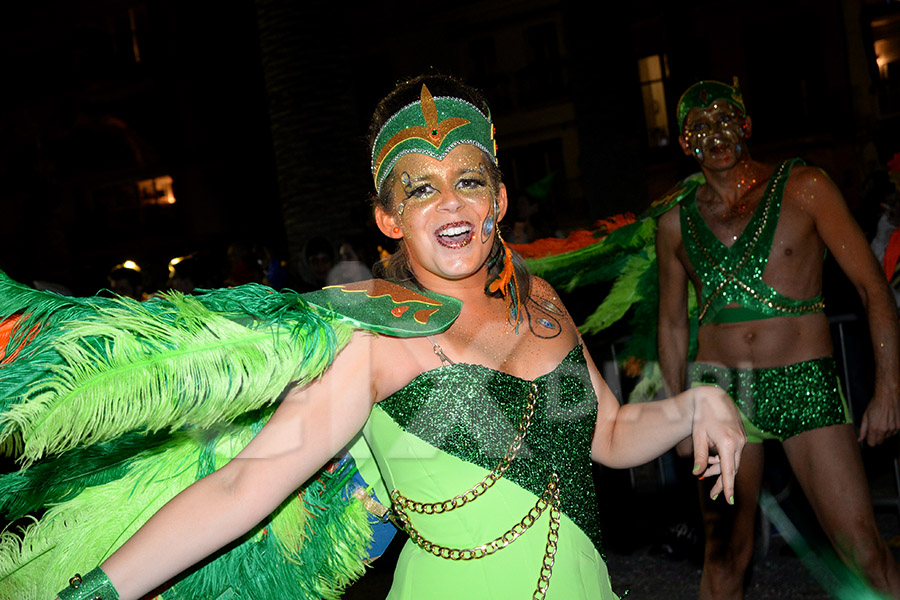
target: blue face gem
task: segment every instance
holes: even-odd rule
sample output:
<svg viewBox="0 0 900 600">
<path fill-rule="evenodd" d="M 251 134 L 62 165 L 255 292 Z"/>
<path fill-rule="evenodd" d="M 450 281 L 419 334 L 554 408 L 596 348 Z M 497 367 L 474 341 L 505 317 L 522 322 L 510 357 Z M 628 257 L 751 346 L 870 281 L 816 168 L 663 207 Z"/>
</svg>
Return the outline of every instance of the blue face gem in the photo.
<svg viewBox="0 0 900 600">
<path fill-rule="evenodd" d="M 549 313 L 560 315 L 564 314 L 556 305 L 548 300 L 538 299 L 537 302 L 540 307 L 545 311 Z"/>
<path fill-rule="evenodd" d="M 547 329 L 556 329 L 556 324 L 546 319 L 542 318 L 538 318 L 536 321 L 539 325 Z"/>
<path fill-rule="evenodd" d="M 487 242 L 491 237 L 494 227 L 494 219 L 493 214 L 486 216 L 484 221 L 481 234 L 483 243 Z"/>
</svg>

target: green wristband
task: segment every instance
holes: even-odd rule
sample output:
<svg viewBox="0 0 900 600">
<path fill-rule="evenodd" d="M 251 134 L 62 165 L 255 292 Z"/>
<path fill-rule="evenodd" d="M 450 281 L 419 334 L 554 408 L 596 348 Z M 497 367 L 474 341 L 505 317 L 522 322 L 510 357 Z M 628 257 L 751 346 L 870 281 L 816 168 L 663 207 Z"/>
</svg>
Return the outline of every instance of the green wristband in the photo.
<svg viewBox="0 0 900 600">
<path fill-rule="evenodd" d="M 119 600 L 119 595 L 105 573 L 99 566 L 83 576 L 77 574 L 69 580 L 69 586 L 59 592 L 57 597 L 61 600 Z"/>
</svg>

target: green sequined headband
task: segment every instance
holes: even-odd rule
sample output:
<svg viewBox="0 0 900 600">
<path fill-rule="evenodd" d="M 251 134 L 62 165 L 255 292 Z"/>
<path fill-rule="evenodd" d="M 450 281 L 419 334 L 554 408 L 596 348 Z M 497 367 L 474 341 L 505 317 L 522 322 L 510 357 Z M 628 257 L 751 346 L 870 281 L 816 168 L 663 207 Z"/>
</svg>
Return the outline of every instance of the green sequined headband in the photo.
<svg viewBox="0 0 900 600">
<path fill-rule="evenodd" d="M 700 108 L 705 109 L 712 105 L 716 100 L 724 99 L 735 105 L 743 115 L 747 115 L 737 77 L 734 77 L 732 86 L 716 81 L 700 81 L 688 88 L 681 97 L 677 105 L 676 113 L 680 131 L 683 129 L 685 120 L 689 112 L 694 108 Z"/>
<path fill-rule="evenodd" d="M 433 98 L 427 87 L 423 84 L 419 100 L 402 108 L 385 123 L 377 135 L 373 146 L 371 167 L 377 192 L 399 158 L 410 153 L 419 153 L 441 160 L 455 147 L 461 144 L 474 145 L 489 155 L 496 164 L 496 144 L 494 138 L 494 130 L 489 114 L 485 114 L 471 103 L 455 97 L 441 97 Z"/>
</svg>

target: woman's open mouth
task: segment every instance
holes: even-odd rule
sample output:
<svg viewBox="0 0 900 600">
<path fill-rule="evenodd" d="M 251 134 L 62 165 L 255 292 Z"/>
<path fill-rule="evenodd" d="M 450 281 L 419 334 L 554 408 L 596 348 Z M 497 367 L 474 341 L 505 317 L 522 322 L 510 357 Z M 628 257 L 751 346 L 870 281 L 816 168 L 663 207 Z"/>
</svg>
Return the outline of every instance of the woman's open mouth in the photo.
<svg viewBox="0 0 900 600">
<path fill-rule="evenodd" d="M 474 236 L 474 228 L 471 223 L 464 221 L 450 223 L 442 226 L 436 230 L 434 234 L 438 243 L 448 248 L 454 249 L 463 247 L 470 243 Z"/>
</svg>

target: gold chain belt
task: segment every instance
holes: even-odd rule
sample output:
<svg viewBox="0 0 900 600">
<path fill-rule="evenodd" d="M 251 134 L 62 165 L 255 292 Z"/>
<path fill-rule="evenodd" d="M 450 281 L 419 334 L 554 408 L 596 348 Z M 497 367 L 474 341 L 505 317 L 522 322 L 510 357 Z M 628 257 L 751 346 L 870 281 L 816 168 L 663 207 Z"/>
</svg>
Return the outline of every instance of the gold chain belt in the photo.
<svg viewBox="0 0 900 600">
<path fill-rule="evenodd" d="M 544 598 L 549 585 L 557 549 L 559 527 L 561 516 L 558 473 L 553 472 L 545 489 L 534 505 L 520 521 L 500 536 L 489 542 L 472 548 L 452 548 L 434 543 L 423 537 L 411 523 L 407 510 L 422 514 L 441 514 L 459 508 L 481 496 L 501 478 L 516 457 L 528 432 L 535 409 L 537 389 L 537 384 L 532 382 L 529 392 L 524 413 L 519 425 L 517 433 L 503 457 L 494 469 L 472 488 L 448 500 L 430 503 L 418 502 L 405 497 L 395 488 L 391 493 L 392 505 L 388 517 L 399 528 L 407 533 L 415 544 L 437 557 L 453 560 L 472 560 L 486 557 L 511 544 L 533 525 L 549 507 L 549 529 L 541 569 L 533 599 L 540 600 Z"/>
</svg>

